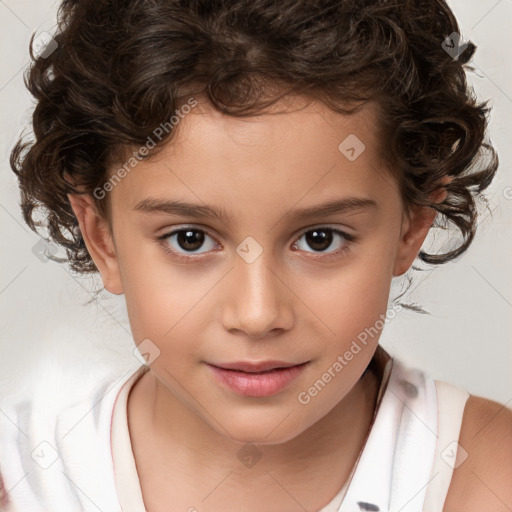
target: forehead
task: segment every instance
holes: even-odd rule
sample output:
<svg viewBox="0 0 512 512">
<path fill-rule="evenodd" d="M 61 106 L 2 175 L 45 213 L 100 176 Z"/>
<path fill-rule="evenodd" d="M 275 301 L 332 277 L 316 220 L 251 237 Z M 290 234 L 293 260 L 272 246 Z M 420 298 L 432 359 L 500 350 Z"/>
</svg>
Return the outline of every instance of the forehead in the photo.
<svg viewBox="0 0 512 512">
<path fill-rule="evenodd" d="M 284 204 L 301 202 L 306 207 L 309 198 L 324 199 L 329 195 L 371 195 L 382 191 L 384 187 L 396 186 L 385 169 L 381 157 L 376 105 L 369 104 L 355 114 L 346 115 L 335 112 L 322 103 L 301 98 L 288 98 L 276 104 L 267 113 L 249 117 L 235 117 L 219 112 L 207 103 L 200 103 L 180 119 L 178 128 L 172 139 L 153 157 L 149 151 L 149 159 L 137 163 L 130 172 L 112 191 L 112 200 L 124 208 L 133 209 L 143 197 L 162 198 L 168 197 L 193 199 L 197 203 L 237 204 L 249 208 L 280 209 Z"/>
<path fill-rule="evenodd" d="M 332 154 L 340 151 L 339 145 L 351 134 L 372 151 L 378 149 L 379 142 L 377 125 L 378 105 L 370 102 L 357 113 L 349 115 L 337 113 L 321 102 L 299 96 L 284 98 L 268 109 L 266 113 L 248 117 L 237 117 L 220 112 L 207 102 L 200 103 L 180 121 L 178 133 L 169 146 L 170 152 L 177 156 L 181 148 L 188 149 L 193 145 L 211 155 L 231 153 L 238 153 L 263 159 L 271 154 L 273 159 L 283 154 L 287 154 L 289 160 L 298 159 L 305 155 L 319 159 L 322 153 L 314 148 L 326 149 Z M 200 157 L 201 153 L 196 151 L 196 156 Z"/>
</svg>

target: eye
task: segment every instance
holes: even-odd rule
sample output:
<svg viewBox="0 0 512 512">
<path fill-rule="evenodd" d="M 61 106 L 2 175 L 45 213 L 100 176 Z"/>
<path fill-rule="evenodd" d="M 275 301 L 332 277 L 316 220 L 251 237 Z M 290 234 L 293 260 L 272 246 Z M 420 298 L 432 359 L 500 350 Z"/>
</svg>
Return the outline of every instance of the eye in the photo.
<svg viewBox="0 0 512 512">
<path fill-rule="evenodd" d="M 355 236 L 334 228 L 324 227 L 318 227 L 316 228 L 310 229 L 302 234 L 297 243 L 296 241 L 292 247 L 295 251 L 297 247 L 301 250 L 310 251 L 305 250 L 305 245 L 307 244 L 310 248 L 314 249 L 313 253 L 325 253 L 328 248 L 334 244 L 334 251 L 327 251 L 328 256 L 340 255 L 346 252 L 349 248 L 352 242 L 355 242 L 357 236 Z M 302 244 L 300 244 L 300 240 L 304 237 L 306 244 Z"/>
<path fill-rule="evenodd" d="M 180 261 L 188 260 L 191 258 L 186 254 L 203 254 L 219 245 L 215 242 L 210 244 L 203 253 L 198 250 L 205 245 L 205 240 L 215 240 L 205 230 L 192 227 L 187 227 L 169 232 L 157 238 L 163 246 L 164 250 Z"/>
<path fill-rule="evenodd" d="M 193 227 L 182 227 L 182 228 L 171 231 L 157 237 L 157 241 L 161 244 L 165 252 L 169 254 L 178 261 L 185 262 L 190 262 L 198 258 L 219 246 L 214 237 L 210 235 L 206 230 Z M 301 250 L 309 253 L 300 242 L 303 237 L 309 247 L 313 249 L 313 254 L 318 254 L 322 257 L 340 256 L 349 250 L 351 244 L 357 241 L 357 237 L 337 229 L 328 227 L 317 227 L 304 232 L 301 236 L 298 241 L 293 244 L 292 250 Z M 326 250 L 333 245 L 335 246 L 333 251 Z M 210 239 L 210 244 L 206 243 L 206 248 L 203 245 Z M 205 251 L 199 251 L 202 247 Z"/>
</svg>

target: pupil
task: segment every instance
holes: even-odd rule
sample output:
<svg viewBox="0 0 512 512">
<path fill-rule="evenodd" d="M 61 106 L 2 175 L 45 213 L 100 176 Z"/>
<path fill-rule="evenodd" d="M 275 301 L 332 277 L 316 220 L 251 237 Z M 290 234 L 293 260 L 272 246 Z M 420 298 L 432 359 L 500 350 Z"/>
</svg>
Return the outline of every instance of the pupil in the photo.
<svg viewBox="0 0 512 512">
<path fill-rule="evenodd" d="M 332 241 L 332 233 L 328 230 L 315 230 L 308 232 L 312 235 L 306 234 L 308 244 L 312 248 L 316 250 L 323 250 L 329 247 Z"/>
<path fill-rule="evenodd" d="M 191 250 L 195 250 L 199 248 L 202 244 L 204 240 L 204 235 L 202 232 L 195 230 L 186 230 L 180 231 L 177 235 L 179 245 L 184 249 Z"/>
</svg>

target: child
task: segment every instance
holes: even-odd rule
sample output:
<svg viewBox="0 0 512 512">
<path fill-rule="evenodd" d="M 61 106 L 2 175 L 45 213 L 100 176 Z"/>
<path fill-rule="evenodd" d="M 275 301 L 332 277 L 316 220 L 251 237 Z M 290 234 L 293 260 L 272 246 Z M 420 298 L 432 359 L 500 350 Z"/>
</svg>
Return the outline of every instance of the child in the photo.
<svg viewBox="0 0 512 512">
<path fill-rule="evenodd" d="M 66 248 L 71 268 L 82 273 L 99 272 L 106 290 L 125 297 L 133 338 L 144 364 L 54 416 L 37 416 L 30 402 L 8 409 L 2 417 L 0 464 L 5 493 L 3 511 L 203 512 L 310 511 L 502 512 L 512 510 L 512 412 L 499 404 L 473 395 L 391 358 L 378 342 L 383 327 L 403 305 L 389 298 L 392 278 L 408 272 L 416 257 L 434 265 L 452 260 L 469 248 L 476 229 L 476 202 L 497 172 L 497 154 L 485 140 L 487 110 L 467 89 L 464 66 L 476 50 L 472 43 L 462 43 L 454 16 L 443 0 L 229 1 L 199 0 L 63 0 L 58 30 L 35 59 L 27 85 L 37 101 L 33 117 L 36 142 L 14 147 L 10 162 L 20 181 L 24 217 L 34 230 L 36 208 L 43 205 L 51 239 Z M 436 218 L 439 225 L 450 222 L 462 231 L 460 245 L 446 254 L 428 254 L 420 249 Z"/>
</svg>

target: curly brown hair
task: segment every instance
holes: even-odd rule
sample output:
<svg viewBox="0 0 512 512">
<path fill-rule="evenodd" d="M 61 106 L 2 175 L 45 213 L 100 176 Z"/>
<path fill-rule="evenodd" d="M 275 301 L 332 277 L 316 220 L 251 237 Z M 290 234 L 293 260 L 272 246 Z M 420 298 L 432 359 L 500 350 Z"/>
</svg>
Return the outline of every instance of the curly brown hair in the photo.
<svg viewBox="0 0 512 512">
<path fill-rule="evenodd" d="M 34 35 L 30 42 L 31 65 L 23 80 L 37 101 L 33 114 L 34 141 L 24 142 L 23 134 L 12 149 L 10 163 L 20 182 L 22 216 L 34 232 L 42 225 L 34 219 L 35 212 L 42 206 L 50 239 L 65 248 L 71 269 L 83 273 L 98 271 L 87 251 L 67 193 L 91 193 L 107 180 L 110 166 L 147 141 L 154 128 L 170 117 L 191 97 L 204 97 L 220 111 L 234 116 L 257 115 L 289 93 L 320 100 L 337 112 L 350 114 L 370 100 L 380 105 L 380 126 L 383 154 L 399 184 L 404 206 L 427 205 L 439 211 L 435 226 L 445 227 L 451 222 L 463 236 L 458 248 L 438 255 L 420 251 L 419 259 L 436 265 L 452 260 L 467 250 L 474 237 L 478 215 L 476 201 L 491 182 L 499 165 L 497 155 L 490 143 L 484 143 L 487 126 L 488 102 L 478 103 L 466 80 L 466 65 L 476 51 L 474 43 L 459 44 L 460 31 L 454 15 L 443 0 L 65 0 L 60 4 L 52 52 L 33 55 Z M 108 220 L 109 201 L 95 197 L 96 209 Z M 448 194 L 444 202 L 433 204 L 429 196 L 444 187 Z M 155 150 L 173 137 L 175 129 L 164 133 Z"/>
</svg>

